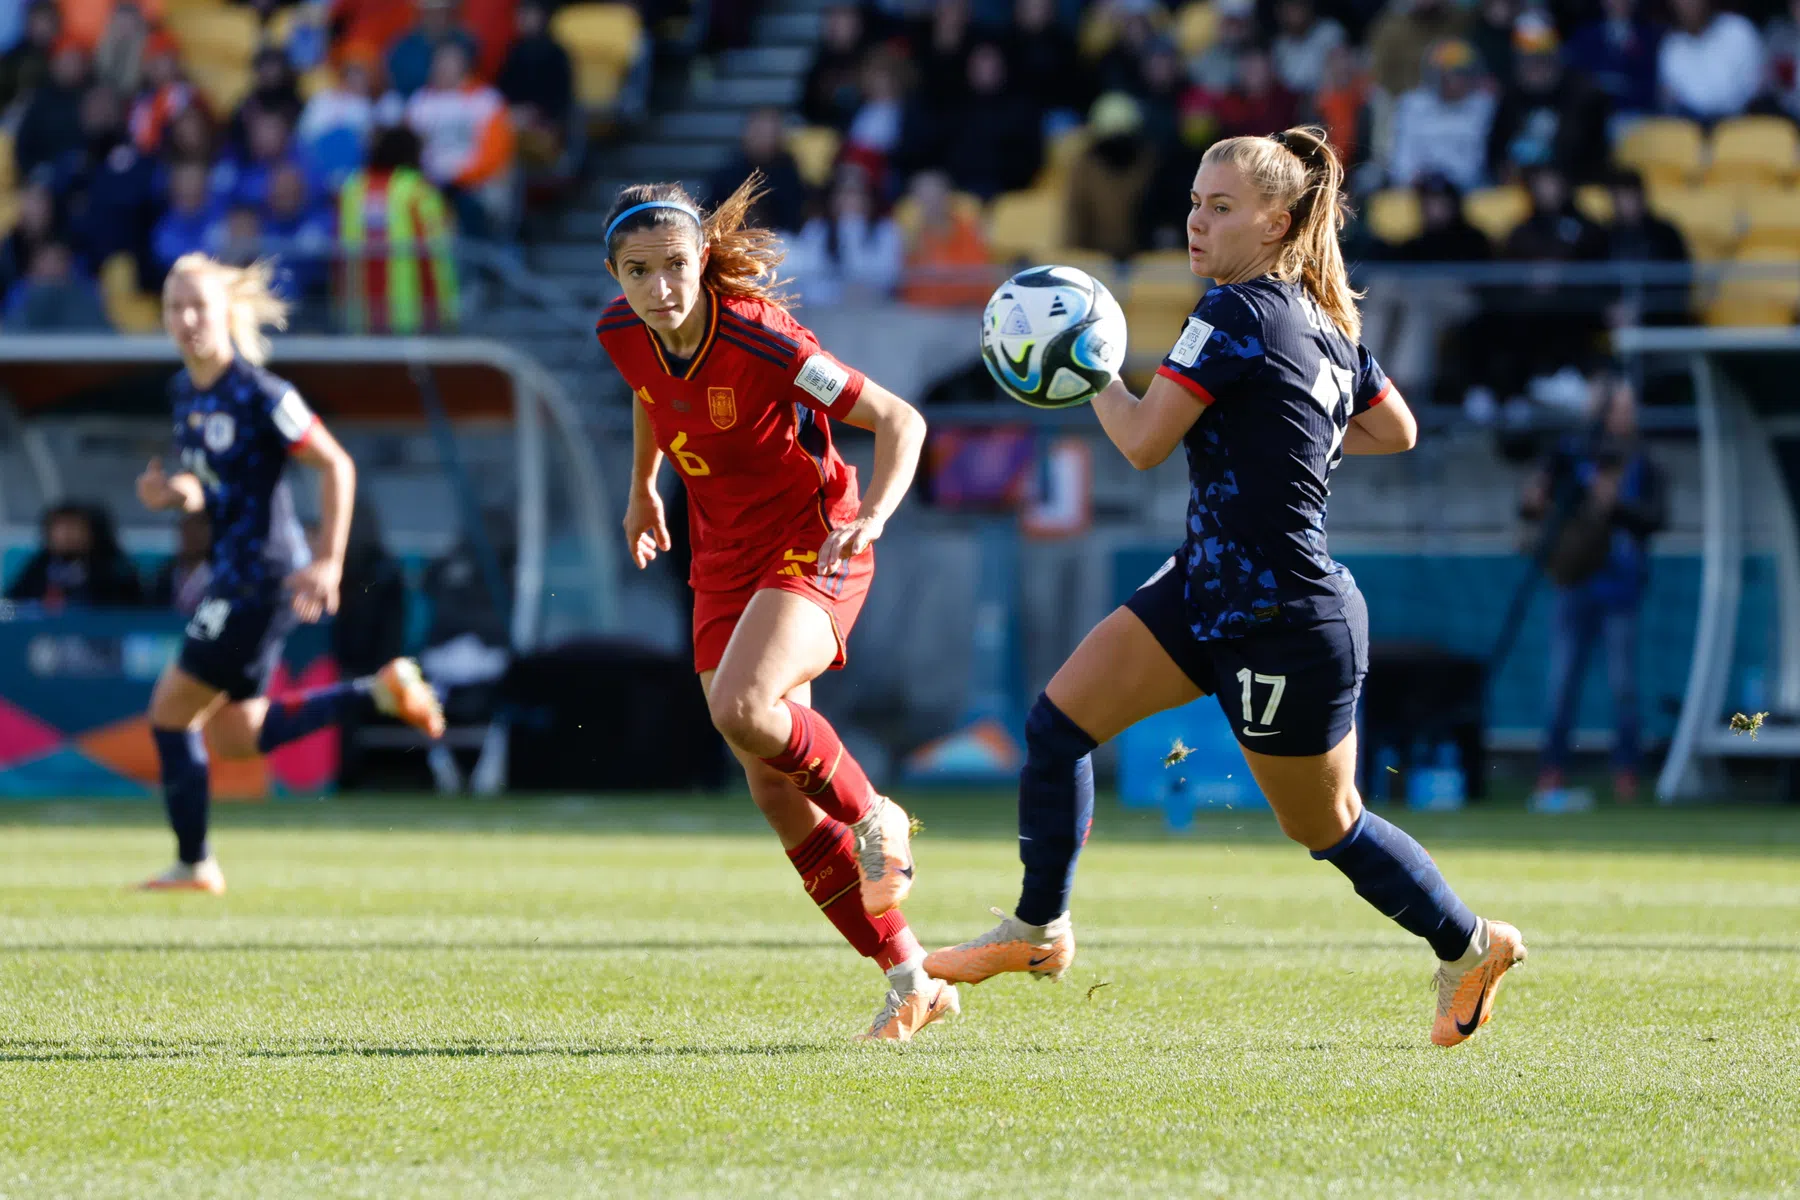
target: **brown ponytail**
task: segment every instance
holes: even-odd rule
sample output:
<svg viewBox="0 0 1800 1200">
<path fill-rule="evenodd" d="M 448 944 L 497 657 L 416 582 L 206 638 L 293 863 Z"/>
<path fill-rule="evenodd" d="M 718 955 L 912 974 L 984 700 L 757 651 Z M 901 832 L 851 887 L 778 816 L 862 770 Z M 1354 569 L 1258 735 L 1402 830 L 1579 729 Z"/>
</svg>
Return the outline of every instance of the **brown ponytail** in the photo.
<svg viewBox="0 0 1800 1200">
<path fill-rule="evenodd" d="M 755 171 L 710 212 L 704 212 L 679 183 L 638 185 L 622 189 L 608 214 L 608 261 L 616 265 L 619 246 L 626 234 L 657 226 L 693 226 L 693 218 L 681 209 L 661 207 L 645 209 L 612 226 L 620 214 L 635 206 L 658 201 L 682 205 L 700 215 L 699 237 L 709 253 L 702 281 L 722 296 L 758 299 L 781 306 L 789 301 L 775 272 L 785 253 L 774 231 L 747 224 L 750 211 L 767 191 L 761 171 Z"/>
<path fill-rule="evenodd" d="M 1360 339 L 1361 317 L 1355 303 L 1361 296 L 1351 288 L 1339 238 L 1348 215 L 1343 164 L 1321 128 L 1310 126 L 1289 129 L 1267 137 L 1239 137 L 1222 140 L 1207 150 L 1203 160 L 1233 164 L 1268 201 L 1291 212 L 1292 220 L 1272 273 L 1286 281 L 1299 283 L 1325 314 L 1353 342 Z"/>
</svg>

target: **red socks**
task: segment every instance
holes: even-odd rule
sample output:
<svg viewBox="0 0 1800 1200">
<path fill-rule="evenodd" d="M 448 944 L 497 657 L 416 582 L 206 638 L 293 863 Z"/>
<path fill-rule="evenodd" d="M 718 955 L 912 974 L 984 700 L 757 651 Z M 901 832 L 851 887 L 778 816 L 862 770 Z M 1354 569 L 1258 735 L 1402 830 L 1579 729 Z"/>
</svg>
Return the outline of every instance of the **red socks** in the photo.
<svg viewBox="0 0 1800 1200">
<path fill-rule="evenodd" d="M 790 777 L 802 792 L 830 817 L 848 826 L 864 818 L 870 807 L 874 791 L 861 767 L 845 749 L 831 725 L 813 710 L 783 699 L 793 721 L 787 745 L 781 754 L 761 760 Z"/>
<path fill-rule="evenodd" d="M 826 817 L 800 846 L 787 851 L 809 895 L 857 952 L 876 961 L 883 970 L 922 955 L 924 950 L 897 909 L 877 918 L 870 917 L 862 906 L 853 834 L 842 822 Z"/>
</svg>

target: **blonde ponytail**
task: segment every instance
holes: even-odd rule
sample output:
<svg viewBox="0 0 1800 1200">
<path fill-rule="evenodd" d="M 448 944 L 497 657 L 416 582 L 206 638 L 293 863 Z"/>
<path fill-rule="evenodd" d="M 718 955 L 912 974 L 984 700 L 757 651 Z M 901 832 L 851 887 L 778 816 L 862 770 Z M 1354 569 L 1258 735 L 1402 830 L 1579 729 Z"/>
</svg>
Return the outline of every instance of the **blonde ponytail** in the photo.
<svg viewBox="0 0 1800 1200">
<path fill-rule="evenodd" d="M 1222 140 L 1208 149 L 1203 160 L 1233 164 L 1269 202 L 1292 213 L 1292 220 L 1272 273 L 1287 282 L 1298 283 L 1350 341 L 1360 340 L 1361 318 L 1356 304 L 1361 295 L 1351 288 L 1339 238 L 1348 216 L 1343 164 L 1321 127 L 1308 126 L 1289 129 L 1267 137 L 1239 137 Z"/>
<path fill-rule="evenodd" d="M 202 253 L 194 252 L 182 256 L 170 267 L 169 280 L 183 273 L 215 278 L 220 282 L 229 310 L 228 322 L 232 340 L 239 354 L 250 363 L 260 366 L 267 362 L 272 344 L 263 331 L 266 326 L 285 331 L 287 327 L 289 306 L 273 290 L 274 266 L 270 260 L 260 259 L 243 268 L 221 263 Z"/>
</svg>

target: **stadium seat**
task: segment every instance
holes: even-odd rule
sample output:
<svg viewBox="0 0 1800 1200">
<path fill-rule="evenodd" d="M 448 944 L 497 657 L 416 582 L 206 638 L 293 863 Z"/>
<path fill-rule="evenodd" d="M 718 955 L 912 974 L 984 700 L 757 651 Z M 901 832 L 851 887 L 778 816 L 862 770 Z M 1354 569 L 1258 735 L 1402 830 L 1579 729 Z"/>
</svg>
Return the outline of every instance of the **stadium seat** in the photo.
<svg viewBox="0 0 1800 1200">
<path fill-rule="evenodd" d="M 1766 270 L 1779 268 L 1778 273 L 1744 277 L 1729 276 L 1721 282 L 1711 303 L 1706 306 L 1706 322 L 1710 325 L 1791 325 L 1800 311 L 1800 250 L 1766 247 L 1749 250 L 1739 254 L 1733 262 Z"/>
<path fill-rule="evenodd" d="M 813 187 L 823 187 L 829 183 L 840 145 L 841 139 L 837 131 L 826 126 L 808 126 L 790 131 L 787 137 L 786 144 L 804 181 Z"/>
<path fill-rule="evenodd" d="M 1530 214 L 1531 204 L 1529 195 L 1522 187 L 1510 186 L 1473 191 L 1464 197 L 1463 209 L 1465 218 L 1497 245 L 1502 242 Z"/>
<path fill-rule="evenodd" d="M 1376 193 L 1370 197 L 1366 207 L 1366 219 L 1369 230 L 1378 240 L 1390 245 L 1397 245 L 1417 237 L 1423 230 L 1421 207 L 1417 193 L 1409 188 L 1391 188 Z"/>
<path fill-rule="evenodd" d="M 626 75 L 641 52 L 643 36 L 642 23 L 636 9 L 628 4 L 573 4 L 560 9 L 551 20 L 551 33 L 568 51 L 575 64 L 577 96 L 590 109 L 606 109 L 616 97 Z"/>
<path fill-rule="evenodd" d="M 251 86 L 251 72 L 247 59 L 242 63 L 208 61 L 195 59 L 184 61 L 186 75 L 205 96 L 213 111 L 228 114 L 234 111 Z"/>
<path fill-rule="evenodd" d="M 1647 183 L 1687 183 L 1699 177 L 1703 163 L 1704 140 L 1698 125 L 1690 121 L 1677 118 L 1649 118 L 1630 126 L 1614 150 L 1615 161 L 1639 172 Z"/>
<path fill-rule="evenodd" d="M 1142 253 L 1132 259 L 1124 295 L 1119 296 L 1130 333 L 1129 363 L 1138 371 L 1153 369 L 1179 335 L 1184 320 L 1192 311 L 1203 292 L 1203 282 L 1192 274 L 1187 252 L 1181 250 Z"/>
<path fill-rule="evenodd" d="M 1055 260 L 1057 265 L 1065 265 L 1084 271 L 1118 296 L 1120 278 L 1118 264 L 1106 254 L 1094 251 L 1065 248 L 1059 252 Z"/>
<path fill-rule="evenodd" d="M 17 182 L 16 178 L 15 141 L 13 132 L 9 129 L 0 128 L 0 194 L 11 193 Z"/>
<path fill-rule="evenodd" d="M 1613 218 L 1613 205 L 1611 192 L 1603 185 L 1589 184 L 1577 188 L 1575 198 L 1576 207 L 1584 216 L 1600 225 L 1609 225 Z"/>
<path fill-rule="evenodd" d="M 920 220 L 916 202 L 909 196 L 902 196 L 895 204 L 892 215 L 903 236 L 910 240 L 916 234 Z M 979 222 L 983 211 L 983 203 L 979 197 L 969 193 L 958 192 L 951 195 L 950 202 L 953 212 L 960 216 Z"/>
<path fill-rule="evenodd" d="M 1707 182 L 1713 184 L 1753 184 L 1786 183 L 1800 171 L 1800 137 L 1791 121 L 1775 116 L 1747 116 L 1724 121 L 1714 131 L 1711 144 L 1711 161 L 1706 174 Z"/>
<path fill-rule="evenodd" d="M 1063 246 L 1065 218 L 1065 199 L 1060 191 L 1037 189 L 1003 194 L 996 198 L 988 211 L 989 243 L 996 258 L 1003 263 L 1021 257 L 1038 263 L 1053 260 Z"/>
<path fill-rule="evenodd" d="M 196 62 L 235 63 L 248 67 L 260 39 L 260 32 L 256 15 L 247 7 L 184 7 L 171 10 L 167 15 L 166 27 L 181 49 L 184 63 L 191 64 Z"/>
<path fill-rule="evenodd" d="M 1048 142 L 1043 166 L 1033 185 L 1036 190 L 1051 189 L 1064 189 L 1070 168 L 1088 146 L 1089 138 L 1086 128 L 1075 128 L 1059 134 Z"/>
<path fill-rule="evenodd" d="M 0 239 L 8 236 L 17 222 L 19 207 L 18 193 L 11 190 L 0 191 Z"/>
<path fill-rule="evenodd" d="M 1192 57 L 1201 53 L 1211 46 L 1216 36 L 1217 12 L 1209 0 L 1195 0 L 1180 9 L 1175 19 L 1174 39 L 1183 57 Z"/>
<path fill-rule="evenodd" d="M 161 319 L 160 305 L 155 298 L 139 292 L 136 263 L 130 255 L 119 252 L 105 261 L 100 271 L 100 284 L 103 302 L 109 319 L 116 329 L 124 333 L 151 333 L 159 327 Z"/>
<path fill-rule="evenodd" d="M 1661 186 L 1649 188 L 1648 203 L 1653 212 L 1680 228 L 1693 259 L 1706 261 L 1729 258 L 1740 237 L 1743 197 L 1739 189 L 1708 187 Z"/>
<path fill-rule="evenodd" d="M 1758 188 L 1746 193 L 1744 199 L 1745 231 L 1739 250 L 1774 248 L 1800 249 L 1800 189 Z"/>
</svg>

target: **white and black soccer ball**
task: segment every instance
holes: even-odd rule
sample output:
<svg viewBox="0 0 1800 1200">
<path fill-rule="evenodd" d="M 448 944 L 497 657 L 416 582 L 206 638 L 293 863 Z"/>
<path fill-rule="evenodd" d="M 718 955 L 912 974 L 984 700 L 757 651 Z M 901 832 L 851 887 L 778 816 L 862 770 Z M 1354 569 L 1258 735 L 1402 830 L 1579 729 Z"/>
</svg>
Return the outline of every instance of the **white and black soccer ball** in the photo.
<svg viewBox="0 0 1800 1200">
<path fill-rule="evenodd" d="M 983 319 L 981 354 L 988 371 L 1003 390 L 1024 404 L 1042 408 L 1064 408 L 1086 403 L 1116 376 L 1126 355 L 1127 331 L 1123 311 L 1105 286 L 1085 272 L 1068 266 L 1039 266 L 1017 273 L 999 288 L 987 304 Z"/>
</svg>

